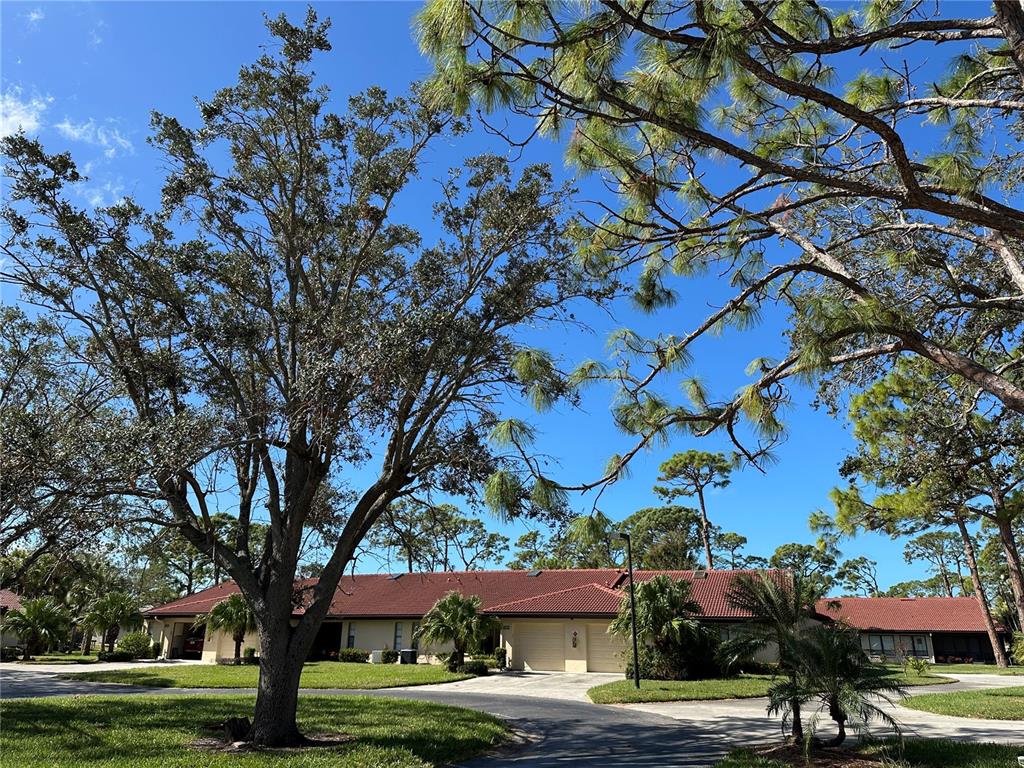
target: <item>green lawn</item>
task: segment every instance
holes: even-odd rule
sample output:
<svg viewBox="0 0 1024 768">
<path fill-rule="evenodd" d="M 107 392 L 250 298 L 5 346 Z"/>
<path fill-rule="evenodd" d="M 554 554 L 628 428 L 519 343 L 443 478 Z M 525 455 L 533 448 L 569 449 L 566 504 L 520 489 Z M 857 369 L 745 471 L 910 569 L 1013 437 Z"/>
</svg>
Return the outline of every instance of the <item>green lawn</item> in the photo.
<svg viewBox="0 0 1024 768">
<path fill-rule="evenodd" d="M 305 688 L 373 689 L 412 685 L 422 685 L 449 682 L 464 679 L 470 675 L 449 672 L 437 665 L 366 664 L 337 662 L 312 662 L 305 665 L 300 685 Z M 258 677 L 258 667 L 254 665 L 242 666 L 228 666 L 205 664 L 130 669 L 62 674 L 62 678 L 69 679 L 118 683 L 155 687 L 214 688 L 255 688 Z"/>
<path fill-rule="evenodd" d="M 933 674 L 931 669 L 926 673 L 922 675 L 917 674 L 914 670 L 908 669 L 905 674 L 899 665 L 887 665 L 897 679 L 904 685 L 912 687 L 920 686 L 949 684 L 955 681 Z"/>
<path fill-rule="evenodd" d="M 635 689 L 633 680 L 621 680 L 588 689 L 588 695 L 594 703 L 605 704 L 749 698 L 764 696 L 771 682 L 771 675 L 742 675 L 734 678 L 682 681 L 664 681 L 642 680 L 640 690 Z"/>
<path fill-rule="evenodd" d="M 732 678 L 685 681 L 664 681 L 642 680 L 640 690 L 636 689 L 632 680 L 621 680 L 591 688 L 587 694 L 593 702 L 600 704 L 639 703 L 677 701 L 690 701 L 765 697 L 772 680 L 770 675 L 745 674 Z M 951 680 L 931 675 L 918 676 L 911 671 L 904 676 L 901 669 L 894 667 L 895 677 L 908 686 L 931 685 L 949 683 Z"/>
<path fill-rule="evenodd" d="M 874 758 L 879 766 L 890 768 L 1008 768 L 1017 764 L 1016 757 L 1020 752 L 1020 747 L 995 744 L 983 744 L 942 740 L 918 739 L 907 739 L 903 741 L 888 740 L 872 744 L 859 745 L 851 743 L 848 748 L 850 757 Z M 771 759 L 757 755 L 753 750 L 736 750 L 717 764 L 716 768 L 790 768 L 795 765 L 804 768 L 815 765 L 813 758 L 809 763 L 798 755 L 783 759 Z"/>
<path fill-rule="evenodd" d="M 937 664 L 930 667 L 933 672 L 940 674 L 946 673 L 955 674 L 986 674 L 1009 675 L 1020 675 L 1024 676 L 1024 667 L 1020 666 L 1016 666 L 1002 669 L 993 664 Z"/>
<path fill-rule="evenodd" d="M 208 728 L 230 716 L 250 716 L 254 701 L 253 696 L 137 696 L 133 695 L 4 700 L 0 706 L 3 722 L 0 745 L 4 768 L 70 768 L 87 765 L 91 768 L 212 768 L 227 766 L 231 768 L 425 768 L 459 762 L 501 743 L 508 737 L 505 726 L 495 717 L 469 710 L 428 703 L 369 697 L 343 696 L 301 696 L 299 703 L 299 725 L 306 734 L 343 733 L 357 738 L 344 746 L 273 755 L 253 753 L 213 754 L 188 747 L 197 738 L 217 734 Z"/>
<path fill-rule="evenodd" d="M 1024 686 L 971 691 L 958 691 L 953 693 L 927 694 L 911 697 L 902 703 L 906 707 L 937 714 L 985 719 L 1024 720 Z"/>
</svg>

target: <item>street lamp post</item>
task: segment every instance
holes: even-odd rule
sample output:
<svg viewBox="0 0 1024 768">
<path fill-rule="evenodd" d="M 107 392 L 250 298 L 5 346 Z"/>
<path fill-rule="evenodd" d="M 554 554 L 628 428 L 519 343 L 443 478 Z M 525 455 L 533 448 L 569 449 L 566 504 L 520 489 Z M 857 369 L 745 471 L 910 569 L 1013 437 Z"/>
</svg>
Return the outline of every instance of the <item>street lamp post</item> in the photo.
<svg viewBox="0 0 1024 768">
<path fill-rule="evenodd" d="M 628 578 L 629 582 L 633 657 L 633 673 L 635 688 L 640 689 L 639 650 L 636 615 L 636 606 L 630 533 L 616 532 L 611 537 L 611 541 L 624 541 L 626 545 Z"/>
</svg>

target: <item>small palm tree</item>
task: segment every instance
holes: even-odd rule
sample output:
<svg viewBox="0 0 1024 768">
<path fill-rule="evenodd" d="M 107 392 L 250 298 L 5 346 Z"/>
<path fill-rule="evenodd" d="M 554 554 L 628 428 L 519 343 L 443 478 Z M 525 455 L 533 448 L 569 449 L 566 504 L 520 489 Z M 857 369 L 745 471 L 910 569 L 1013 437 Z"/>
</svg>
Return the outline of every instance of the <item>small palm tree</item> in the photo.
<svg viewBox="0 0 1024 768">
<path fill-rule="evenodd" d="M 110 592 L 95 600 L 83 618 L 82 622 L 88 632 L 95 630 L 100 632 L 109 652 L 113 652 L 115 643 L 121 628 L 134 629 L 142 628 L 143 620 L 138 604 L 131 596 L 122 592 Z"/>
<path fill-rule="evenodd" d="M 239 665 L 241 658 L 241 649 L 246 633 L 256 631 L 255 617 L 243 595 L 239 593 L 235 593 L 215 605 L 206 615 L 198 617 L 195 622 L 196 626 L 206 625 L 208 633 L 221 630 L 231 635 L 235 644 L 234 651 L 234 662 Z"/>
<path fill-rule="evenodd" d="M 30 660 L 33 654 L 46 650 L 65 639 L 70 628 L 71 618 L 67 610 L 50 597 L 25 600 L 20 608 L 9 611 L 3 618 L 3 628 L 17 634 L 25 645 L 24 652 L 24 660 Z"/>
<path fill-rule="evenodd" d="M 414 637 L 432 645 L 451 643 L 454 649 L 448 657 L 447 664 L 449 671 L 454 671 L 464 663 L 466 652 L 478 650 L 481 644 L 501 626 L 497 618 L 480 614 L 481 598 L 474 596 L 465 596 L 453 590 L 437 601 L 425 615 Z"/>
<path fill-rule="evenodd" d="M 666 575 L 659 575 L 647 581 L 635 585 L 637 626 L 637 636 L 642 642 L 649 643 L 660 650 L 667 652 L 688 637 L 700 631 L 699 622 L 693 617 L 701 612 L 701 606 L 691 598 L 691 585 L 688 581 L 675 580 Z M 623 600 L 616 618 L 609 625 L 609 632 L 626 638 L 630 637 L 632 632 L 630 604 L 628 594 Z"/>
<path fill-rule="evenodd" d="M 796 743 L 802 742 L 804 736 L 800 705 L 804 700 L 804 689 L 801 685 L 801 641 L 811 616 L 815 596 L 807 581 L 796 573 L 785 579 L 776 579 L 764 573 L 758 575 L 744 574 L 736 578 L 726 597 L 734 608 L 749 615 L 752 619 L 740 627 L 738 637 L 722 644 L 720 652 L 726 665 L 731 666 L 743 660 L 751 660 L 757 652 L 773 647 L 777 649 L 779 671 L 785 679 L 774 686 L 775 694 L 769 705 L 769 713 L 783 712 L 785 722 L 791 720 L 791 736 Z"/>
<path fill-rule="evenodd" d="M 840 624 L 809 627 L 800 643 L 800 685 L 803 689 L 798 696 L 804 700 L 818 701 L 837 725 L 837 735 L 824 745 L 836 748 L 845 741 L 847 722 L 861 726 L 872 720 L 880 720 L 899 734 L 899 724 L 880 706 L 879 702 L 893 703 L 895 698 L 905 696 L 905 689 L 888 668 L 871 663 L 861 647 L 858 631 Z"/>
</svg>

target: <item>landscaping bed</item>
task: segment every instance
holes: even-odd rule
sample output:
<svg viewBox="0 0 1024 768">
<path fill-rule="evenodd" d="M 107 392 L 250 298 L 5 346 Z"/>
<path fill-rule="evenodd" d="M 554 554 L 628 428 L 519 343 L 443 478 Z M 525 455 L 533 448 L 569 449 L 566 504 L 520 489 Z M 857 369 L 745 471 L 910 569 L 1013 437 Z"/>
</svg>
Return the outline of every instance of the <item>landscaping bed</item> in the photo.
<svg viewBox="0 0 1024 768">
<path fill-rule="evenodd" d="M 911 697 L 903 702 L 903 706 L 913 709 L 937 714 L 971 718 L 1005 720 L 1024 720 L 1024 686 L 967 691 L 958 691 L 950 693 L 926 694 Z M 1024 747 L 1020 751 L 1024 755 Z"/>
<path fill-rule="evenodd" d="M 823 749 L 815 751 L 808 760 L 799 747 L 772 747 L 737 750 L 718 763 L 716 768 L 884 768 L 1005 768 L 1016 765 L 1016 757 L 1022 748 L 1007 745 L 961 742 L 948 740 L 910 739 L 902 740 L 890 739 L 885 741 L 862 744 L 851 743 L 847 748 L 831 750 Z"/>
<path fill-rule="evenodd" d="M 68 665 L 97 663 L 98 657 L 94 654 L 71 654 L 49 653 L 34 656 L 31 661 L 18 660 L 12 663 L 22 665 L 32 665 L 43 664 L 48 665 L 61 664 Z"/>
<path fill-rule="evenodd" d="M 306 734 L 336 734 L 351 738 L 337 745 L 280 754 L 207 752 L 192 746 L 200 739 L 220 736 L 215 725 L 231 715 L 250 716 L 255 701 L 253 696 L 130 696 L 61 697 L 2 701 L 0 708 L 3 720 L 0 745 L 4 768 L 70 768 L 85 765 L 95 768 L 195 768 L 277 766 L 299 768 L 424 768 L 460 762 L 506 742 L 509 731 L 496 717 L 474 711 L 437 704 L 372 697 L 340 696 L 306 696 L 299 698 L 298 725 Z"/>
<path fill-rule="evenodd" d="M 300 685 L 305 688 L 336 689 L 371 689 L 444 683 L 469 678 L 469 674 L 448 672 L 444 667 L 433 665 L 372 664 L 337 662 L 311 662 L 305 664 Z M 257 685 L 259 668 L 253 665 L 231 666 L 206 664 L 169 667 L 143 668 L 62 674 L 63 679 L 126 684 L 148 687 L 203 688 L 253 688 Z"/>
</svg>

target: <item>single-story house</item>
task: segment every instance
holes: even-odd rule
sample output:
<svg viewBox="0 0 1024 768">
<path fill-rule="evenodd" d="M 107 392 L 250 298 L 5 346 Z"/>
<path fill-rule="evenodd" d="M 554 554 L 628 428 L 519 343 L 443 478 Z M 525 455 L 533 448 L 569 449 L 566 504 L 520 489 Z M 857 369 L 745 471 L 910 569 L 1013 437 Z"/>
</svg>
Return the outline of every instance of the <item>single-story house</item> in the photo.
<svg viewBox="0 0 1024 768">
<path fill-rule="evenodd" d="M 574 570 L 522 570 L 350 575 L 343 578 L 309 656 L 315 659 L 334 658 L 342 647 L 372 650 L 415 648 L 425 661 L 448 649 L 418 647 L 413 637 L 421 619 L 437 600 L 452 590 L 480 597 L 483 611 L 500 619 L 500 630 L 490 643 L 506 650 L 509 665 L 514 669 L 583 672 L 624 670 L 626 644 L 606 631 L 623 600 L 627 574 L 619 569 L 578 569 Z M 227 582 L 147 611 L 148 629 L 165 658 L 199 658 L 210 662 L 233 655 L 233 640 L 220 631 L 208 637 L 194 623 L 197 617 L 237 590 L 233 582 Z M 640 583 L 660 574 L 689 581 L 705 622 L 719 625 L 723 632 L 750 617 L 732 607 L 725 597 L 731 584 L 742 571 L 717 570 L 711 571 L 637 571 L 634 578 Z M 255 637 L 246 637 L 245 646 L 258 647 Z"/>
<path fill-rule="evenodd" d="M 938 663 L 953 661 L 980 662 L 994 662 L 994 654 L 986 629 L 980 604 L 975 597 L 844 597 L 823 599 L 816 604 L 816 611 L 823 617 L 840 621 L 859 630 L 862 648 L 873 658 L 895 660 L 905 656 L 919 657 Z M 1005 641 L 1006 631 L 999 627 Z"/>
<path fill-rule="evenodd" d="M 16 610 L 21 608 L 21 603 L 18 595 L 11 591 L 4 589 L 0 589 L 0 647 L 15 646 L 20 644 L 20 639 L 17 634 L 4 628 L 2 620 L 3 616 L 10 610 Z"/>
</svg>

